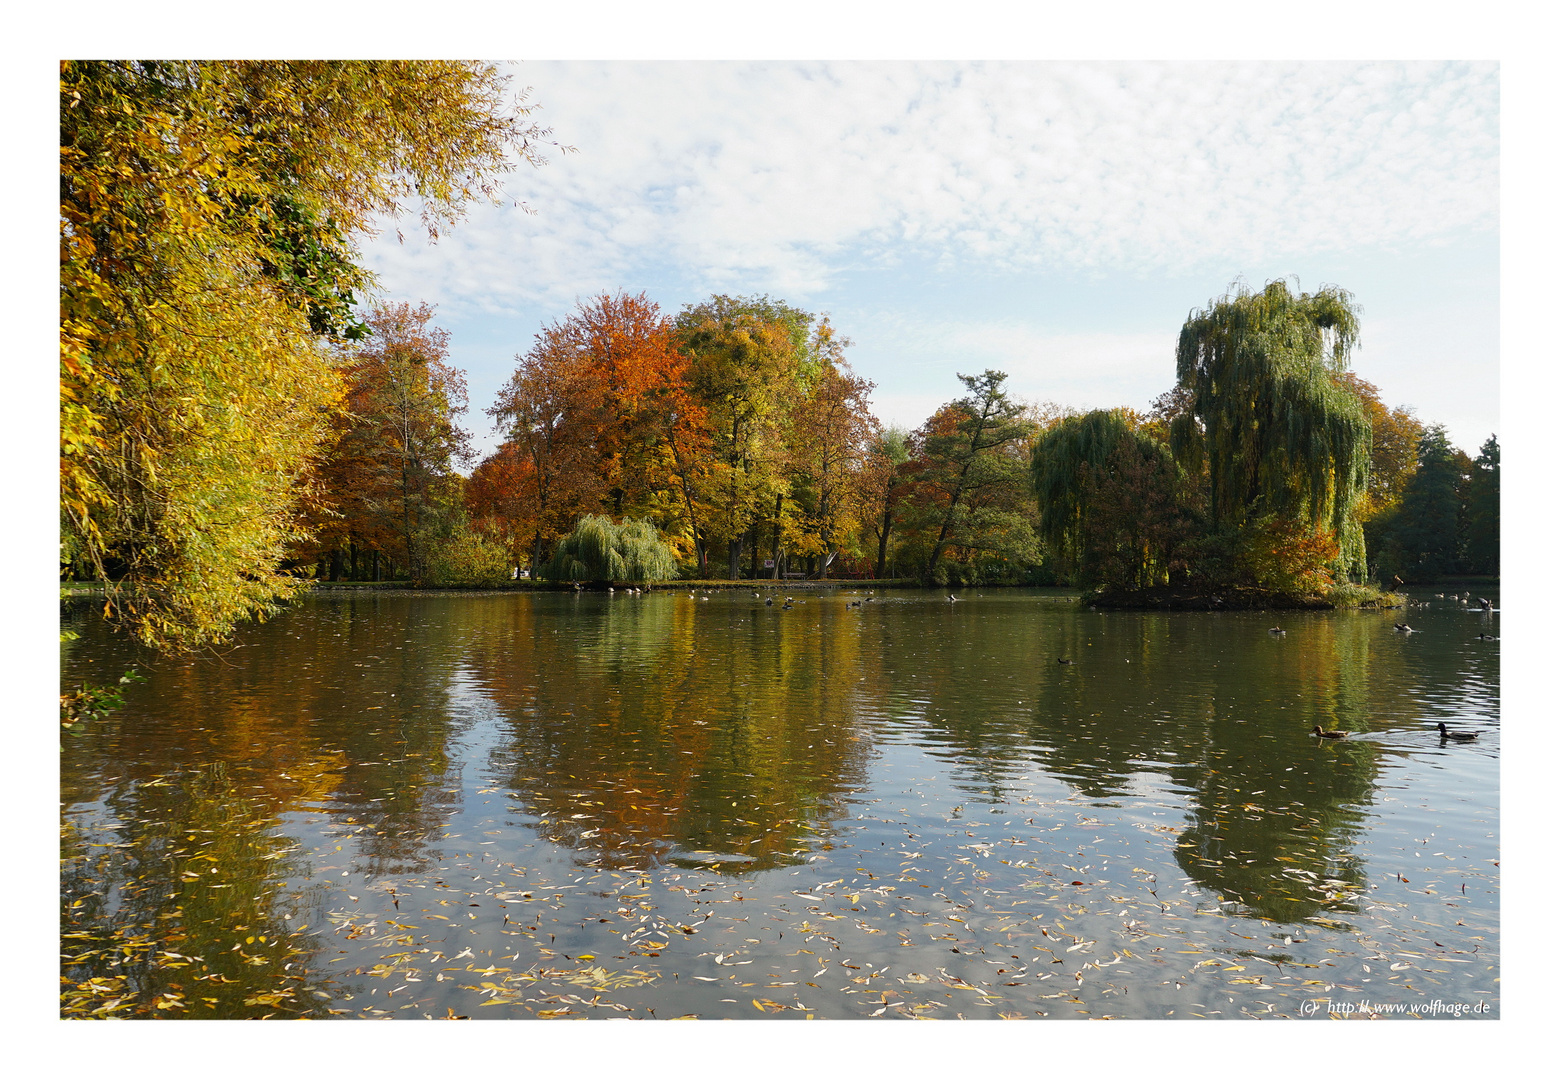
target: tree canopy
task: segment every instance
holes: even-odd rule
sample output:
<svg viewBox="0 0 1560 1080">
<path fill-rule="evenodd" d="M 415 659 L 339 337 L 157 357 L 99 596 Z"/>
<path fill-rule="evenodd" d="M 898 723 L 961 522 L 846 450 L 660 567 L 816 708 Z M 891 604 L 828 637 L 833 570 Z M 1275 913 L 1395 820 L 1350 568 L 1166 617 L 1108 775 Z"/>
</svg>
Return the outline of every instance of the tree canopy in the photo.
<svg viewBox="0 0 1560 1080">
<path fill-rule="evenodd" d="M 1177 344 L 1177 379 L 1190 396 L 1189 408 L 1174 419 L 1170 429 L 1176 459 L 1193 474 L 1207 468 L 1210 516 L 1215 525 L 1238 529 L 1274 514 L 1304 528 L 1324 527 L 1337 536 L 1344 571 L 1363 574 L 1365 551 L 1354 505 L 1367 488 L 1372 428 L 1357 394 L 1339 381 L 1359 334 L 1358 310 L 1349 292 L 1332 286 L 1297 295 L 1281 280 L 1257 293 L 1241 286 L 1188 317 Z"/>
</svg>

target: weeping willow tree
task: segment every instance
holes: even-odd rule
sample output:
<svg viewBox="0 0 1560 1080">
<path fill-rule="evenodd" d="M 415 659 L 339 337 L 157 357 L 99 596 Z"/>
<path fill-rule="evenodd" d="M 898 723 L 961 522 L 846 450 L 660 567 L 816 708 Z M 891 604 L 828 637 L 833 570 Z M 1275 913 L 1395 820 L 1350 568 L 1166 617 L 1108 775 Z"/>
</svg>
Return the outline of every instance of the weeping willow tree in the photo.
<svg viewBox="0 0 1560 1080">
<path fill-rule="evenodd" d="M 649 582 L 666 580 L 675 576 L 678 567 L 675 553 L 651 523 L 630 518 L 617 525 L 605 516 L 587 515 L 579 520 L 572 531 L 560 541 L 546 574 L 552 581 Z"/>
<path fill-rule="evenodd" d="M 1365 573 L 1364 535 L 1353 511 L 1368 483 L 1371 425 L 1358 396 L 1340 381 L 1359 333 L 1358 310 L 1347 290 L 1324 285 L 1314 293 L 1293 293 L 1284 281 L 1274 281 L 1259 293 L 1240 286 L 1185 321 L 1177 347 L 1177 381 L 1191 395 L 1190 409 L 1171 421 L 1171 445 L 1176 458 L 1193 475 L 1207 469 L 1210 515 L 1214 527 L 1239 532 L 1280 520 L 1300 529 L 1329 531 L 1335 537 L 1339 552 L 1334 569 L 1353 578 Z"/>
<path fill-rule="evenodd" d="M 1078 585 L 1138 589 L 1167 582 L 1179 547 L 1191 537 L 1193 517 L 1176 466 L 1167 447 L 1134 425 L 1126 409 L 1097 410 L 1063 419 L 1040 437 L 1032 452 L 1031 475 L 1039 505 L 1041 535 L 1060 564 L 1071 569 Z"/>
</svg>

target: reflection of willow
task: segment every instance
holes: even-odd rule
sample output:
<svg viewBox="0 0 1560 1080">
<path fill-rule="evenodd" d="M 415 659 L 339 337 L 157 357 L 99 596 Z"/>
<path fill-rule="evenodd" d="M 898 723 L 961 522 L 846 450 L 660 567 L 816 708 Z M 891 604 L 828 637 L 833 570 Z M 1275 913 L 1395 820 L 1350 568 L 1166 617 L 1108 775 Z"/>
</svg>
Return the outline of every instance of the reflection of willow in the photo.
<svg viewBox="0 0 1560 1080">
<path fill-rule="evenodd" d="M 371 875 L 410 872 L 442 856 L 426 846 L 448 820 L 447 743 L 452 730 L 446 673 L 460 627 L 434 597 L 323 597 L 299 605 L 267 624 L 245 628 L 239 647 L 228 654 L 185 662 L 114 656 L 111 642 L 105 652 L 116 662 L 148 672 L 152 681 L 136 689 L 127 707 L 95 726 L 91 737 L 71 741 L 62 768 L 68 801 L 89 802 L 101 796 L 89 778 L 109 772 L 144 778 L 172 772 L 193 762 L 220 762 L 251 791 L 269 796 L 280 809 L 331 814 L 358 828 L 355 840 L 358 868 Z M 101 647 L 85 635 L 81 646 Z"/>
<path fill-rule="evenodd" d="M 317 950 L 309 936 L 288 930 L 283 914 L 309 898 L 283 893 L 282 881 L 299 870 L 287 857 L 291 843 L 274 835 L 275 820 L 258 799 L 240 797 L 220 764 L 194 774 L 143 784 L 111 796 L 107 805 L 125 826 L 96 835 L 84 834 L 67 821 L 62 840 L 62 1015 L 69 1017 L 241 1018 L 326 1015 L 310 991 L 319 974 L 310 971 Z"/>
<path fill-rule="evenodd" d="M 1193 824 L 1183 835 L 1175 857 L 1191 879 L 1269 919 L 1294 922 L 1327 910 L 1347 910 L 1360 873 L 1344 852 L 1357 833 L 1377 775 L 1376 755 L 1366 742 L 1321 746 L 1307 734 L 1313 725 L 1364 729 L 1370 681 L 1369 624 L 1346 617 L 1312 618 L 1290 629 L 1282 645 L 1265 638 L 1254 617 L 1116 616 L 1098 634 L 1089 664 L 1047 681 L 1032 728 L 1039 758 L 1048 770 L 1097 799 L 1128 794 L 1133 772 L 1161 771 L 1191 794 Z M 1109 663 L 1108 677 L 1090 679 L 1091 669 Z"/>
<path fill-rule="evenodd" d="M 855 634 L 837 633 L 836 612 L 817 604 L 786 612 L 725 599 L 713 604 L 660 595 L 612 600 L 590 597 L 574 604 L 545 595 L 490 615 L 495 620 L 467 655 L 476 681 L 509 720 L 510 740 L 492 756 L 496 781 L 511 788 L 548 840 L 591 853 L 596 866 L 642 866 L 653 860 L 692 860 L 745 871 L 789 862 L 836 811 L 843 788 L 861 782 L 864 746 L 853 734 L 855 683 L 863 672 Z"/>
</svg>

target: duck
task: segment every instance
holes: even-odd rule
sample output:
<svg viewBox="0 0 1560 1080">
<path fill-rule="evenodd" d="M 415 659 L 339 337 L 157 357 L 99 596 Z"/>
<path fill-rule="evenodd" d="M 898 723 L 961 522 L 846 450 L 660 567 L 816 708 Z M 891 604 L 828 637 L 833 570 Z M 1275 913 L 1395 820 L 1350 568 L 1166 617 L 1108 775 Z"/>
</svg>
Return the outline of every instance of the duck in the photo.
<svg viewBox="0 0 1560 1080">
<path fill-rule="evenodd" d="M 766 606 L 773 606 L 774 601 L 772 596 L 765 598 L 764 602 Z"/>
<path fill-rule="evenodd" d="M 1325 730 L 1318 725 L 1313 727 L 1311 734 L 1314 736 L 1326 739 L 1342 739 L 1348 736 L 1350 732 L 1343 730 Z"/>
<path fill-rule="evenodd" d="M 1395 623 L 1394 628 L 1396 632 L 1408 634 L 1415 632 L 1410 625 Z"/>
<path fill-rule="evenodd" d="M 1443 740 L 1448 740 L 1462 742 L 1470 742 L 1475 740 L 1479 737 L 1477 733 L 1454 731 L 1449 731 L 1443 721 L 1437 725 L 1440 735 Z"/>
<path fill-rule="evenodd" d="M 1477 638 L 1477 640 L 1496 640 L 1495 635 L 1482 633 Z"/>
<path fill-rule="evenodd" d="M 1492 609 L 1492 602 L 1484 597 L 1477 598 L 1478 602 L 1483 610 L 1488 611 Z"/>
<path fill-rule="evenodd" d="M 951 602 L 958 602 L 959 598 L 951 594 L 946 598 Z"/>
<path fill-rule="evenodd" d="M 1068 665 L 1073 663 L 1072 659 L 1062 658 L 1057 658 L 1057 663 L 1059 664 Z"/>
<path fill-rule="evenodd" d="M 1275 635 L 1283 635 L 1287 632 L 1283 628 L 1275 626 L 1269 629 L 1268 632 Z"/>
</svg>

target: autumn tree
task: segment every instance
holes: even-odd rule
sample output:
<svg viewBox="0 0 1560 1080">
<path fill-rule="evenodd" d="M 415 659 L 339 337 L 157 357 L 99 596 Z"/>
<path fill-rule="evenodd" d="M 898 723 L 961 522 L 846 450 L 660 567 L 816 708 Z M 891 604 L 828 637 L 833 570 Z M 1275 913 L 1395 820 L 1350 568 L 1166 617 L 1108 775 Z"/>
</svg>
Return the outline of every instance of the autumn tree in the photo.
<svg viewBox="0 0 1560 1080">
<path fill-rule="evenodd" d="M 534 522 L 528 517 L 530 504 L 526 496 L 533 482 L 533 464 L 513 441 L 506 440 L 497 449 L 481 460 L 467 479 L 463 489 L 466 510 L 474 529 L 505 548 L 516 565 L 526 565 L 532 554 L 530 545 L 535 532 Z"/>
<path fill-rule="evenodd" d="M 809 378 L 791 412 L 786 434 L 789 444 L 787 464 L 794 499 L 799 505 L 798 535 L 806 539 L 802 553 L 817 557 L 817 577 L 825 578 L 843 543 L 858 530 L 867 507 L 865 467 L 881 427 L 870 411 L 869 396 L 874 384 L 854 374 L 840 353 L 845 343 L 838 342 L 826 319 L 819 325 L 811 351 L 823 362 L 816 375 Z"/>
<path fill-rule="evenodd" d="M 864 504 L 864 528 L 877 547 L 874 576 L 880 580 L 886 576 L 890 546 L 900 502 L 907 492 L 907 465 L 911 462 L 910 432 L 898 425 L 879 430 L 864 464 L 861 484 Z"/>
<path fill-rule="evenodd" d="M 817 372 L 822 362 L 810 347 L 813 316 L 768 297 L 732 297 L 721 295 L 685 308 L 674 322 L 681 351 L 689 358 L 688 390 L 704 411 L 710 458 L 701 473 L 697 500 L 707 506 L 697 539 L 701 558 L 711 543 L 726 543 L 728 577 L 739 577 L 743 542 L 755 543 L 757 527 L 765 520 L 777 525 L 775 507 L 782 507 L 786 489 L 784 424 L 805 380 Z"/>
<path fill-rule="evenodd" d="M 1388 409 L 1381 400 L 1379 388 L 1352 372 L 1344 372 L 1334 375 L 1338 382 L 1352 390 L 1358 396 L 1371 428 L 1370 471 L 1365 497 L 1357 504 L 1357 514 L 1362 523 L 1394 508 L 1399 503 L 1416 468 L 1419 442 L 1425 431 L 1425 426 L 1408 406 Z"/>
<path fill-rule="evenodd" d="M 513 476 L 519 482 L 510 507 L 515 528 L 529 532 L 532 573 L 543 564 L 546 548 L 570 529 L 579 517 L 598 508 L 606 489 L 602 451 L 594 442 L 597 415 L 602 408 L 601 387 L 587 358 L 571 345 L 568 334 L 556 322 L 538 334 L 531 350 L 517 359 L 517 368 L 488 412 L 519 460 Z"/>
<path fill-rule="evenodd" d="M 527 120 L 527 106 L 505 103 L 505 77 L 492 65 L 465 62 L 313 61 L 67 61 L 61 65 L 61 499 L 64 541 L 108 583 L 107 613 L 145 642 L 168 650 L 222 640 L 241 619 L 264 614 L 300 584 L 277 569 L 287 548 L 303 538 L 296 508 L 340 397 L 341 377 L 320 339 L 360 337 L 352 305 L 370 278 L 359 264 L 356 239 L 382 215 L 396 215 L 415 197 L 431 233 L 458 218 L 465 203 L 496 194 L 496 178 L 519 161 L 541 162 L 537 149 L 546 132 Z"/>
<path fill-rule="evenodd" d="M 928 580 L 938 580 L 940 561 L 951 544 L 970 550 L 1004 551 L 1007 559 L 1039 561 L 1027 495 L 1028 446 L 1035 434 L 1035 424 L 1024 416 L 1024 406 L 1010 398 L 1003 388 L 1007 374 L 989 369 L 978 376 L 957 375 L 970 393 L 944 407 L 928 421 L 921 441 L 925 464 L 920 480 L 935 496 L 936 531 L 921 575 Z"/>
<path fill-rule="evenodd" d="M 529 524 L 533 564 L 540 566 L 546 546 L 569 530 L 582 514 L 603 511 L 617 518 L 631 513 L 664 523 L 683 522 L 696 531 L 700 510 L 694 497 L 702 439 L 703 408 L 688 394 L 686 357 L 678 350 L 671 323 L 645 294 L 602 294 L 579 303 L 573 313 L 544 327 L 489 413 L 527 464 L 523 474 L 514 474 L 529 505 L 523 510 L 513 501 L 510 509 Z"/>
<path fill-rule="evenodd" d="M 1363 573 L 1365 549 L 1355 506 L 1366 490 L 1370 465 L 1371 425 L 1358 395 L 1336 377 L 1347 370 L 1350 353 L 1358 337 L 1358 312 L 1348 292 L 1326 285 L 1314 293 L 1292 293 L 1284 281 L 1274 281 L 1257 294 L 1242 286 L 1187 318 L 1177 345 L 1177 377 L 1191 400 L 1171 425 L 1171 443 L 1178 461 L 1194 476 L 1207 469 L 1209 514 L 1215 527 L 1235 531 L 1264 528 L 1270 518 L 1289 523 L 1300 533 L 1320 526 L 1336 535 L 1340 549 L 1340 568 L 1351 575 Z"/>
<path fill-rule="evenodd" d="M 415 581 L 426 580 L 434 545 L 449 536 L 462 500 L 458 467 L 470 461 L 469 436 L 455 420 L 466 408 L 467 396 L 463 373 L 446 363 L 448 332 L 432 325 L 433 309 L 427 304 L 396 303 L 374 307 L 365 318 L 370 334 L 364 344 L 348 349 L 344 368 L 348 383 L 347 414 L 325 471 L 333 500 L 342 516 L 341 529 L 353 539 L 396 560 Z"/>
</svg>

